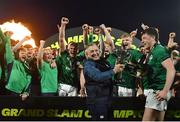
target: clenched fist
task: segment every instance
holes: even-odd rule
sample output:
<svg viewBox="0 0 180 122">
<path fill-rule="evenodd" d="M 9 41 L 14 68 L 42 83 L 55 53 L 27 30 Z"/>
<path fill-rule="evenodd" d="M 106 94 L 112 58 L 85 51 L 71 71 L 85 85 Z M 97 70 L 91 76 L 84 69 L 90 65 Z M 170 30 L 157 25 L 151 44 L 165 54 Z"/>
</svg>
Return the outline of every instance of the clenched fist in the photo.
<svg viewBox="0 0 180 122">
<path fill-rule="evenodd" d="M 68 24 L 69 23 L 69 19 L 65 17 L 62 17 L 61 22 L 61 24 Z"/>
<path fill-rule="evenodd" d="M 130 33 L 131 37 L 135 37 L 137 34 L 138 29 L 135 30 Z"/>
<path fill-rule="evenodd" d="M 101 33 L 101 29 L 100 28 L 96 28 L 94 31 L 95 34 L 100 34 Z"/>
<path fill-rule="evenodd" d="M 44 40 L 40 40 L 40 45 L 44 45 L 45 41 Z"/>
<path fill-rule="evenodd" d="M 112 31 L 112 28 L 110 27 L 108 27 L 106 28 L 109 33 L 113 32 Z"/>
<path fill-rule="evenodd" d="M 89 27 L 88 24 L 83 24 L 82 29 L 84 30 L 88 30 Z"/>
<path fill-rule="evenodd" d="M 169 38 L 175 38 L 176 34 L 177 33 L 172 32 L 169 34 Z"/>
<path fill-rule="evenodd" d="M 87 29 L 89 29 L 89 33 L 93 33 L 94 28 L 92 26 L 88 26 L 90 27 Z"/>
<path fill-rule="evenodd" d="M 100 28 L 104 30 L 105 28 L 106 30 L 106 27 L 103 23 L 102 25 L 101 23 Z"/>
</svg>

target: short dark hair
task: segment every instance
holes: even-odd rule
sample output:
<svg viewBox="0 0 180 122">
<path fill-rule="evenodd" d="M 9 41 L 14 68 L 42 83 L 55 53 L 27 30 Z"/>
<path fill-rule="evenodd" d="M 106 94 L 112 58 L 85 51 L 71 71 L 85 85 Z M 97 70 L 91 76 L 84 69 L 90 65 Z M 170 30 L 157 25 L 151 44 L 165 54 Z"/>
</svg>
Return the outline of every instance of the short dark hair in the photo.
<svg viewBox="0 0 180 122">
<path fill-rule="evenodd" d="M 154 36 L 155 37 L 155 41 L 159 41 L 159 34 L 156 28 L 151 27 L 149 28 L 148 28 L 142 31 L 141 35 L 146 34 L 151 35 L 149 36 Z"/>
<path fill-rule="evenodd" d="M 22 47 L 26 48 L 33 48 L 32 45 L 28 44 L 27 44 Z"/>
<path fill-rule="evenodd" d="M 76 48 L 78 48 L 78 43 L 72 42 L 71 41 L 68 45 L 68 46 L 72 46 L 71 45 L 75 47 Z"/>
<path fill-rule="evenodd" d="M 19 52 L 21 51 L 25 51 L 27 50 L 23 47 L 19 47 L 21 48 L 18 48 L 16 52 L 14 54 L 16 60 L 20 59 L 19 58 Z"/>
</svg>

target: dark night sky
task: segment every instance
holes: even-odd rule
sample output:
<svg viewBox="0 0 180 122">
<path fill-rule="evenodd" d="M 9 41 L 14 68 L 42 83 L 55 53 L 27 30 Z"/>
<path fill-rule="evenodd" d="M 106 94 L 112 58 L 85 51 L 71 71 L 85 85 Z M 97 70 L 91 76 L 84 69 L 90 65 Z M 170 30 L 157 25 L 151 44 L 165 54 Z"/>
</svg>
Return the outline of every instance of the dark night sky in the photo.
<svg viewBox="0 0 180 122">
<path fill-rule="evenodd" d="M 70 21 L 68 28 L 73 27 L 80 26 L 85 23 L 93 25 L 98 25 L 103 23 L 108 26 L 114 27 L 128 32 L 137 28 L 141 29 L 139 28 L 142 22 L 151 26 L 158 27 L 160 30 L 160 41 L 166 44 L 168 37 L 168 33 L 172 31 L 177 32 L 177 40 L 180 40 L 180 0 L 0 0 L 0 22 L 1 24 L 12 19 L 13 19 L 17 22 L 21 22 L 30 28 L 33 34 L 32 35 L 37 42 L 41 39 L 45 39 L 54 34 L 57 33 L 57 29 L 56 25 L 60 22 L 60 18 L 63 16 L 69 17 Z M 140 35 L 137 36 L 140 37 Z"/>
</svg>

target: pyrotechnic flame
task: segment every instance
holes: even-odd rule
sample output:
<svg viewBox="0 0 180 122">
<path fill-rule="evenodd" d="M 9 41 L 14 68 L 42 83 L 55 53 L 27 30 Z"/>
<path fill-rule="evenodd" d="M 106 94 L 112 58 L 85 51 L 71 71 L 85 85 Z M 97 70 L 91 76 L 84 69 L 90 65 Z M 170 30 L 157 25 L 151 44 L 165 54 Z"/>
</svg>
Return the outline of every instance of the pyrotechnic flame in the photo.
<svg viewBox="0 0 180 122">
<path fill-rule="evenodd" d="M 11 22 L 6 22 L 1 25 L 0 24 L 0 28 L 1 28 L 3 32 L 10 31 L 14 32 L 13 33 L 13 36 L 12 34 L 11 39 L 15 40 L 16 41 L 20 41 L 27 36 L 29 36 L 30 38 L 30 40 L 25 41 L 23 44 L 23 45 L 28 44 L 30 44 L 33 48 L 36 47 L 35 42 L 36 41 L 32 38 L 31 38 L 31 34 L 32 34 L 30 30 L 21 23 L 20 22 L 16 23 L 15 23 L 13 19 Z"/>
</svg>

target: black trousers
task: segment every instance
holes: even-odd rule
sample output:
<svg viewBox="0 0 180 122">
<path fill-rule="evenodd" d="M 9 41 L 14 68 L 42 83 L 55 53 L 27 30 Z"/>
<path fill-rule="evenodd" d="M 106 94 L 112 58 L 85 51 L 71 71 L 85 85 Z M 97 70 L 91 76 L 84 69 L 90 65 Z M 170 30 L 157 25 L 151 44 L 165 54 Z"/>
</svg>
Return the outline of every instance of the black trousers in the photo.
<svg viewBox="0 0 180 122">
<path fill-rule="evenodd" d="M 87 98 L 87 107 L 89 111 L 91 116 L 92 116 L 92 120 L 108 120 L 109 118 L 109 109 L 111 105 L 110 98 L 111 97 L 101 97 L 99 98 L 95 97 L 97 98 L 90 97 L 92 98 Z"/>
</svg>

